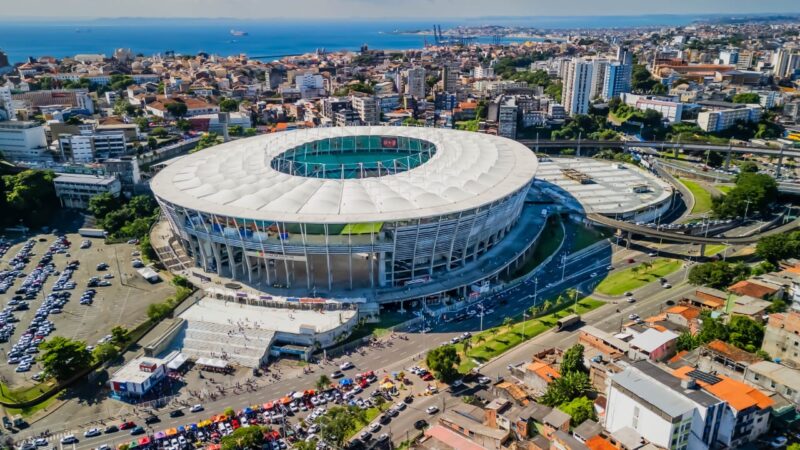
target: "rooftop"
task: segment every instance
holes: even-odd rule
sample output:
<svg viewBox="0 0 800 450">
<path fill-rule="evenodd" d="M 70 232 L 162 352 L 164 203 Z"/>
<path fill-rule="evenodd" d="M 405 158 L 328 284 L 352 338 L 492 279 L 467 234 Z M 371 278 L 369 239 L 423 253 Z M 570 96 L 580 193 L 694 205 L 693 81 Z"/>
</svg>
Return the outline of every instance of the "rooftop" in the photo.
<svg viewBox="0 0 800 450">
<path fill-rule="evenodd" d="M 768 361 L 760 361 L 750 364 L 747 370 L 766 377 L 795 391 L 800 392 L 800 371 L 787 367 L 783 365 Z"/>
<path fill-rule="evenodd" d="M 315 223 L 351 223 L 428 217 L 457 212 L 488 204 L 527 187 L 536 172 L 538 164 L 535 156 L 527 147 L 512 140 L 488 135 L 452 130 L 411 127 L 336 127 L 301 130 L 259 136 L 223 144 L 189 155 L 166 168 L 153 178 L 151 186 L 155 194 L 166 201 L 209 213 L 254 219 Z M 328 139 L 360 136 L 412 138 L 431 142 L 437 150 L 427 162 L 405 172 L 368 178 L 346 179 L 316 178 L 290 175 L 273 168 L 273 160 L 288 150 L 305 144 Z"/>
<path fill-rule="evenodd" d="M 537 173 L 537 186 L 546 188 L 548 183 L 567 193 L 576 200 L 585 211 L 603 214 L 615 214 L 636 211 L 663 200 L 671 195 L 672 189 L 668 184 L 647 173 L 627 164 L 618 169 L 618 163 L 587 158 L 553 158 L 546 161 L 540 161 Z M 584 185 L 568 177 L 571 169 L 585 175 L 593 181 Z M 633 192 L 634 186 L 647 186 L 646 192 Z"/>
<path fill-rule="evenodd" d="M 142 384 L 144 382 L 148 379 L 153 376 L 153 372 L 146 372 L 141 370 L 140 367 L 143 364 L 151 364 L 157 366 L 164 365 L 165 361 L 159 358 L 143 357 L 139 357 L 129 362 L 112 375 L 111 382 Z"/>
<path fill-rule="evenodd" d="M 662 346 L 675 339 L 677 339 L 678 335 L 670 331 L 661 331 L 651 328 L 650 328 L 636 336 L 629 342 L 630 346 L 638 348 L 649 353 L 656 350 Z"/>
<path fill-rule="evenodd" d="M 730 406 L 739 411 L 752 407 L 756 407 L 763 409 L 771 406 L 773 402 L 769 397 L 757 389 L 742 382 L 734 380 L 721 374 L 714 375 L 719 381 L 712 384 L 700 379 L 696 379 L 697 384 L 705 390 L 720 399 L 727 402 Z M 689 373 L 696 370 L 690 366 L 684 366 L 674 371 L 675 376 L 682 378 L 690 377 Z"/>
<path fill-rule="evenodd" d="M 54 180 L 55 183 L 85 184 L 102 185 L 106 185 L 111 184 L 117 181 L 115 177 L 110 176 L 102 177 L 94 175 L 82 174 L 59 174 Z"/>
</svg>

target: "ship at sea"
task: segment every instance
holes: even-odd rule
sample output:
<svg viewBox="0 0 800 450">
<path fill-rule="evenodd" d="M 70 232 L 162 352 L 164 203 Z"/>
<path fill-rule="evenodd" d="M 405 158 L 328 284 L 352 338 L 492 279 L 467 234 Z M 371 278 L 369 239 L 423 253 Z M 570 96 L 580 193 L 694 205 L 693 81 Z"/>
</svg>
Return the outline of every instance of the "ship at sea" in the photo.
<svg viewBox="0 0 800 450">
<path fill-rule="evenodd" d="M 249 34 L 245 31 L 231 29 L 230 32 L 231 35 L 236 36 L 246 36 Z"/>
</svg>

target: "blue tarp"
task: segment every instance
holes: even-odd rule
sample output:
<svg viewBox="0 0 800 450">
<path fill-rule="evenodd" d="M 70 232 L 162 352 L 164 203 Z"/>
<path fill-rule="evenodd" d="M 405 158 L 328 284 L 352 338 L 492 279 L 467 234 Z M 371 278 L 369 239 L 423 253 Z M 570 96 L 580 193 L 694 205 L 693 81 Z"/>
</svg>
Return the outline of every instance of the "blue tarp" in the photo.
<svg viewBox="0 0 800 450">
<path fill-rule="evenodd" d="M 338 382 L 342 386 L 348 386 L 353 384 L 353 380 L 349 378 L 344 378 Z"/>
</svg>

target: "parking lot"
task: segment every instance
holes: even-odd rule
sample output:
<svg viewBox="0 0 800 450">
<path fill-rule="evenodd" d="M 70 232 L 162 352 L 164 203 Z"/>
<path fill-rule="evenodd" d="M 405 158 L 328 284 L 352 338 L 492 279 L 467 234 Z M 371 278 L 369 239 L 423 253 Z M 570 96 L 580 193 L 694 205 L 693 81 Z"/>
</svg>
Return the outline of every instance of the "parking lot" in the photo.
<svg viewBox="0 0 800 450">
<path fill-rule="evenodd" d="M 168 282 L 152 284 L 142 279 L 131 264 L 138 246 L 126 243 L 106 245 L 102 239 L 87 239 L 75 234 L 67 234 L 62 241 L 54 234 L 42 234 L 6 243 L 12 244 L 0 257 L 0 288 L 8 287 L 0 296 L 0 307 L 4 308 L 0 316 L 0 336 L 5 342 L 0 343 L 0 375 L 11 388 L 33 383 L 33 378 L 41 370 L 35 360 L 37 344 L 48 337 L 59 336 L 82 340 L 92 346 L 109 334 L 112 327 L 120 325 L 130 329 L 146 319 L 146 309 L 149 304 L 159 302 L 176 291 Z M 28 360 L 29 370 L 16 370 Z M 85 296 L 87 289 L 93 289 L 97 292 L 92 296 Z M 98 270 L 99 264 L 107 264 L 107 269 Z M 82 245 L 83 240 L 89 240 L 89 245 Z"/>
</svg>

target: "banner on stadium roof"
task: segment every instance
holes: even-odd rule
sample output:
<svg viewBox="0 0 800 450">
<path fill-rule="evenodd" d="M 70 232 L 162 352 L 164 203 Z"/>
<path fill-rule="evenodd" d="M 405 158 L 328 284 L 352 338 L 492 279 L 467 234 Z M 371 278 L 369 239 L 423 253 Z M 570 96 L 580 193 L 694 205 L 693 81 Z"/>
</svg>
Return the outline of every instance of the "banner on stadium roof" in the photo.
<svg viewBox="0 0 800 450">
<path fill-rule="evenodd" d="M 267 252 L 259 251 L 246 251 L 247 256 L 252 256 L 260 258 L 264 258 L 277 260 L 298 261 L 303 262 L 307 259 L 302 255 L 295 255 L 287 254 L 287 255 L 276 253 Z"/>
</svg>

